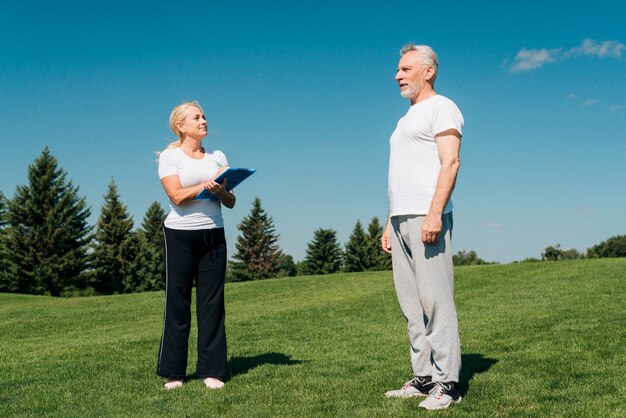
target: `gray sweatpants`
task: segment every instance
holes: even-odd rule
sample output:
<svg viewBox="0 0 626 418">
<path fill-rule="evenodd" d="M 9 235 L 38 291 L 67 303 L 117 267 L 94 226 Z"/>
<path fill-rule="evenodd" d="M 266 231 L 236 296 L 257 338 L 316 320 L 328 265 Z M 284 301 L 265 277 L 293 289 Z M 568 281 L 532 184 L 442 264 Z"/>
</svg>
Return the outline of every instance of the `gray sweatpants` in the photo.
<svg viewBox="0 0 626 418">
<path fill-rule="evenodd" d="M 458 382 L 461 365 L 460 345 L 457 316 L 454 301 L 454 282 L 451 244 L 452 212 L 442 216 L 443 226 L 438 243 L 434 245 L 425 245 L 421 239 L 421 226 L 425 216 L 411 215 L 395 216 L 391 218 L 391 243 L 394 283 L 399 303 L 407 322 L 413 372 L 415 376 L 432 376 L 433 381 L 448 382 Z"/>
</svg>

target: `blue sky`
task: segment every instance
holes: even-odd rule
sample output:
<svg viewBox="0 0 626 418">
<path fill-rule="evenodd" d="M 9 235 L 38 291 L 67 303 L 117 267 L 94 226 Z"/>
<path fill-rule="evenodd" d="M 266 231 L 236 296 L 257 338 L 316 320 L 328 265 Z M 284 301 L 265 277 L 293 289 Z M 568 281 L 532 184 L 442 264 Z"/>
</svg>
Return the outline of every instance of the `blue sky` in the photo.
<svg viewBox="0 0 626 418">
<path fill-rule="evenodd" d="M 168 203 L 157 176 L 154 152 L 174 139 L 167 125 L 171 108 L 183 101 L 200 100 L 208 120 L 210 132 L 204 145 L 224 151 L 233 167 L 253 167 L 259 171 L 237 189 L 237 207 L 225 213 L 227 237 L 233 249 L 237 223 L 247 214 L 256 195 L 273 218 L 284 251 L 301 260 L 315 228 L 334 228 L 344 244 L 358 218 L 366 225 L 374 215 L 385 219 L 388 207 L 386 190 L 389 136 L 408 107 L 393 80 L 401 46 L 410 41 L 432 45 L 441 59 L 436 91 L 456 101 L 466 120 L 461 156 L 462 165 L 454 196 L 455 212 L 454 250 L 475 250 L 483 259 L 505 262 L 538 256 L 548 244 L 583 250 L 614 235 L 626 233 L 626 202 L 624 164 L 626 153 L 626 34 L 623 23 L 626 6 L 618 2 L 429 2 L 245 2 L 51 2 L 25 1 L 0 4 L 0 143 L 0 190 L 11 198 L 17 185 L 26 183 L 28 166 L 47 145 L 92 207 L 92 224 L 96 222 L 110 178 L 114 178 L 137 226 L 151 202 Z"/>
</svg>

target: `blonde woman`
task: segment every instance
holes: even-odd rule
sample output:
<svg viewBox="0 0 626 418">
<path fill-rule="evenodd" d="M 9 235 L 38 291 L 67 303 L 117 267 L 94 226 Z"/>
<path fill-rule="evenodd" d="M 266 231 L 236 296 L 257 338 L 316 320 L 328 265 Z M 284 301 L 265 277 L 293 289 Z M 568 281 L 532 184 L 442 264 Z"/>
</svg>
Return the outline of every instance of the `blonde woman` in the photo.
<svg viewBox="0 0 626 418">
<path fill-rule="evenodd" d="M 193 283 L 196 279 L 196 303 L 198 334 L 197 345 L 198 357 L 195 375 L 210 389 L 223 388 L 226 375 L 226 345 L 224 297 L 224 286 L 227 254 L 221 207 L 233 208 L 236 201 L 235 195 L 225 189 L 226 181 L 221 185 L 212 180 L 228 167 L 228 161 L 222 152 L 206 148 L 201 144 L 207 133 L 207 122 L 199 102 L 187 102 L 174 108 L 170 117 L 170 127 L 179 138 L 160 153 L 158 173 L 166 193 L 170 199 L 170 211 L 164 223 L 164 248 L 166 271 L 166 295 L 162 336 L 159 350 L 157 374 L 166 379 L 165 388 L 174 389 L 182 386 L 186 375 L 191 314 L 190 308 Z M 204 189 L 217 196 L 218 200 L 194 200 L 195 196 Z"/>
</svg>

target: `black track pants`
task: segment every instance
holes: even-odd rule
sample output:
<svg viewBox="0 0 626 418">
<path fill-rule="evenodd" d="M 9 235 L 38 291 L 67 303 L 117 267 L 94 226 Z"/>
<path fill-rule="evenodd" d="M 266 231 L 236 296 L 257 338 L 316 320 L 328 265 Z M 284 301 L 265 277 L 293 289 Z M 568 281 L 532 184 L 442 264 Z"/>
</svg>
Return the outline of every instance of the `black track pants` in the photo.
<svg viewBox="0 0 626 418">
<path fill-rule="evenodd" d="M 227 252 L 223 228 L 200 230 L 175 230 L 164 227 L 164 250 L 166 269 L 166 295 L 163 330 L 158 359 L 157 375 L 170 379 L 185 379 L 186 373 L 188 350 L 188 343 L 191 321 L 191 296 L 194 277 L 196 281 L 196 306 L 198 330 L 198 358 L 196 370 L 196 377 L 203 378 L 211 376 L 225 379 L 226 375 L 226 340 L 225 327 L 224 288 Z"/>
</svg>

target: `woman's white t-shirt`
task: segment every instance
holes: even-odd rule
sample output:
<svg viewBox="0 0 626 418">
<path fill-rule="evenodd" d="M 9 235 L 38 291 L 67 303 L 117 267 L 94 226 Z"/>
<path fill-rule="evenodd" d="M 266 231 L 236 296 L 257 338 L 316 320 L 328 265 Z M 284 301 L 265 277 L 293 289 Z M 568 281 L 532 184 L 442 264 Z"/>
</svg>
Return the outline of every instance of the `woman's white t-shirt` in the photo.
<svg viewBox="0 0 626 418">
<path fill-rule="evenodd" d="M 172 175 L 178 175 L 183 188 L 197 185 L 215 177 L 219 168 L 228 165 L 226 157 L 221 151 L 205 149 L 205 156 L 201 159 L 195 159 L 187 155 L 179 148 L 164 150 L 159 156 L 159 164 L 158 171 L 160 179 Z M 191 230 L 223 228 L 223 221 L 221 211 L 221 205 L 220 201 L 204 200 L 191 200 L 176 206 L 170 199 L 170 212 L 165 220 L 164 224 L 167 228 L 181 230 Z"/>
</svg>

